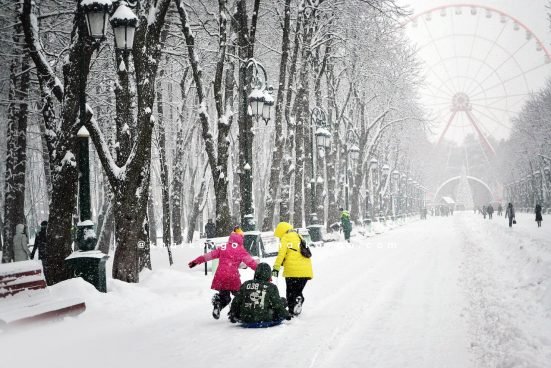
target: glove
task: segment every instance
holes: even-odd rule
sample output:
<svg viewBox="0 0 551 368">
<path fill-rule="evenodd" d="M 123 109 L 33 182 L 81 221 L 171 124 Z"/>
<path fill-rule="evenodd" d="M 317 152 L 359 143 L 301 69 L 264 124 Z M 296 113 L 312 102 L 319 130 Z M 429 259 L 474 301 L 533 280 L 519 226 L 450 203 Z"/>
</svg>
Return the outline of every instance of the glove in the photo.
<svg viewBox="0 0 551 368">
<path fill-rule="evenodd" d="M 277 278 L 279 273 L 279 270 L 275 270 L 275 268 L 272 272 L 272 277 Z"/>
<path fill-rule="evenodd" d="M 196 266 L 197 264 L 198 266 L 198 262 L 196 262 L 195 260 L 188 263 L 189 268 L 192 268 Z"/>
</svg>

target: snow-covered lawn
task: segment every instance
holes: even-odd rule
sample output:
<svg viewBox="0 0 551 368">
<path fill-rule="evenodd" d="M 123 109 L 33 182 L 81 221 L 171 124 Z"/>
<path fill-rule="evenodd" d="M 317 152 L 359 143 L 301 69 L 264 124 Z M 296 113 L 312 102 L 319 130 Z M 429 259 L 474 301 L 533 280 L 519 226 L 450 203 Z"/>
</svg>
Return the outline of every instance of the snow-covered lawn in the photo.
<svg viewBox="0 0 551 368">
<path fill-rule="evenodd" d="M 447 367 L 550 367 L 551 357 L 551 225 L 544 217 L 543 228 L 537 228 L 532 215 L 518 215 L 518 225 L 510 230 L 502 217 L 489 221 L 471 213 L 457 213 L 452 217 L 416 221 L 371 238 L 353 237 L 351 245 L 339 241 L 313 250 L 314 278 L 306 287 L 304 310 L 300 317 L 275 328 L 254 330 L 238 328 L 227 320 L 225 311 L 218 322 L 211 317 L 211 275 L 204 276 L 202 266 L 189 270 L 186 263 L 203 250 L 186 247 L 174 248 L 175 266 L 169 270 L 165 248 L 153 249 L 153 271 L 143 272 L 141 284 L 131 285 L 109 279 L 107 294 L 101 294 L 81 280 L 70 280 L 54 287 L 52 292 L 84 296 L 88 309 L 78 317 L 0 333 L 1 367 L 156 367 L 348 367 Z M 251 271 L 243 270 L 242 281 L 253 276 Z M 284 280 L 280 278 L 278 285 L 283 296 L 285 289 Z"/>
</svg>

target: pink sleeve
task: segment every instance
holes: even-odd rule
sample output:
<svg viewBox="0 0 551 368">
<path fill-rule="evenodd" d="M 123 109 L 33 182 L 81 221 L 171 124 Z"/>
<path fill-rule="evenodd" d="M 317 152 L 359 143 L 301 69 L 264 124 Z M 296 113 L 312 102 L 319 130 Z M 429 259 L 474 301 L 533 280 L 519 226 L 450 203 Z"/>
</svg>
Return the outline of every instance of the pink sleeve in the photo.
<svg viewBox="0 0 551 368">
<path fill-rule="evenodd" d="M 256 262 L 249 253 L 245 251 L 245 253 L 242 261 L 249 267 L 253 270 L 256 270 L 257 266 L 257 264 Z"/>
<path fill-rule="evenodd" d="M 212 251 L 198 257 L 194 260 L 195 262 L 200 264 L 211 260 L 219 258 L 220 254 L 220 250 L 221 249 L 217 248 L 213 250 Z"/>
</svg>

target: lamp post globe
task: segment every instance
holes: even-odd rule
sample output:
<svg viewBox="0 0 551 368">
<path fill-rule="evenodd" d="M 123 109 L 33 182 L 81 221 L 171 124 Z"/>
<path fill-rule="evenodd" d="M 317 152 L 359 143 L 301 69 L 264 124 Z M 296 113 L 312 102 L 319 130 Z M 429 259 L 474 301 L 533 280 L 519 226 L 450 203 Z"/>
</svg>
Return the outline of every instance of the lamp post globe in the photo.
<svg viewBox="0 0 551 368">
<path fill-rule="evenodd" d="M 320 127 L 316 129 L 315 138 L 316 136 L 316 143 L 317 147 L 321 150 L 322 149 L 329 148 L 331 143 L 331 135 L 329 131 L 325 128 L 324 127 Z"/>
<path fill-rule="evenodd" d="M 263 116 L 263 111 L 265 98 L 264 94 L 262 90 L 254 87 L 248 97 L 249 105 L 251 112 L 252 116 L 257 119 Z"/>
<path fill-rule="evenodd" d="M 133 46 L 135 31 L 138 24 L 138 18 L 128 6 L 125 1 L 121 1 L 119 5 L 110 20 L 115 36 L 115 43 L 117 48 L 123 50 L 132 50 Z"/>
<path fill-rule="evenodd" d="M 400 172 L 396 170 L 394 170 L 392 174 L 392 176 L 393 180 L 398 181 L 400 178 Z"/>
<path fill-rule="evenodd" d="M 271 116 L 271 110 L 272 106 L 276 103 L 272 95 L 272 91 L 273 89 L 271 87 L 267 89 L 269 90 L 265 90 L 263 94 L 264 99 L 263 104 L 262 113 L 262 117 L 267 125 L 269 121 Z"/>
<path fill-rule="evenodd" d="M 100 40 L 105 37 L 105 34 L 108 16 L 109 7 L 111 3 L 111 0 L 83 0 L 81 3 L 82 9 L 84 13 L 88 32 L 89 36 L 97 40 Z"/>
<path fill-rule="evenodd" d="M 358 160 L 360 151 L 359 147 L 355 144 L 353 144 L 349 149 L 350 157 L 353 162 L 355 162 Z"/>
<path fill-rule="evenodd" d="M 370 164 L 370 169 L 373 170 L 377 169 L 378 165 L 378 160 L 374 158 L 373 157 L 370 161 L 369 166 Z"/>
</svg>

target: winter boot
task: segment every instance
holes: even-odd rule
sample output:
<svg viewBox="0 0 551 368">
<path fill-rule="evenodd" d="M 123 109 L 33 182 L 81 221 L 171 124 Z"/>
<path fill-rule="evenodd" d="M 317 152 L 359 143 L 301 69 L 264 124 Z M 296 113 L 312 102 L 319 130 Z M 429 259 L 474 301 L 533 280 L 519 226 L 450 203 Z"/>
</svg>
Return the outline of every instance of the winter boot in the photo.
<svg viewBox="0 0 551 368">
<path fill-rule="evenodd" d="M 221 309 L 220 297 L 218 293 L 214 295 L 212 299 L 213 308 L 212 315 L 214 319 L 219 319 L 220 317 Z"/>
<path fill-rule="evenodd" d="M 293 313 L 296 317 L 297 316 L 301 313 L 302 309 L 303 298 L 300 296 L 299 295 L 296 299 L 296 303 L 293 309 Z"/>
</svg>

